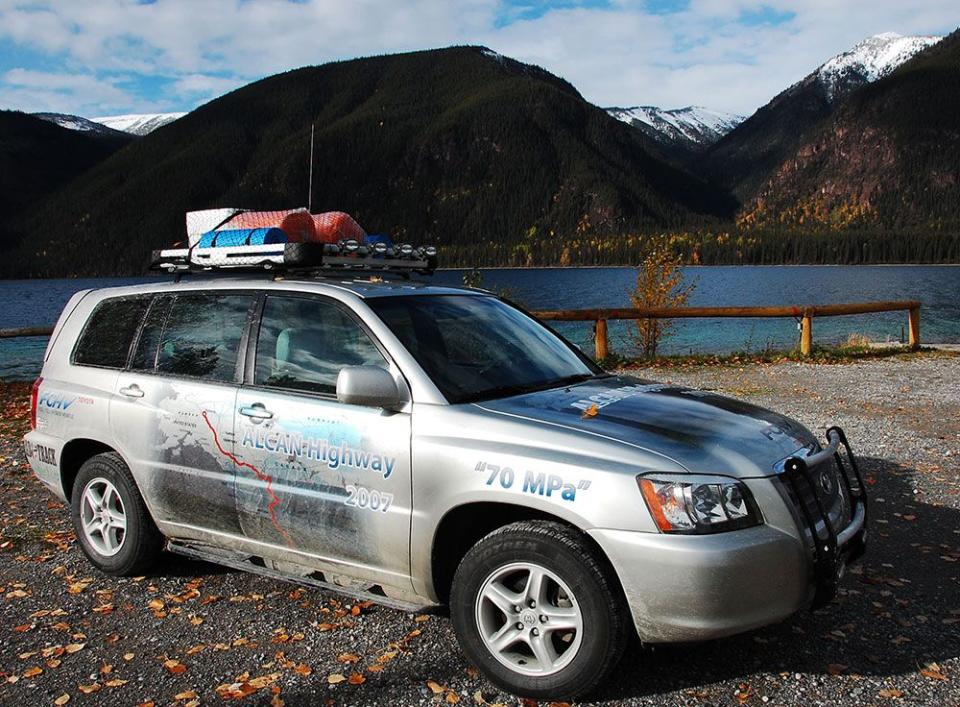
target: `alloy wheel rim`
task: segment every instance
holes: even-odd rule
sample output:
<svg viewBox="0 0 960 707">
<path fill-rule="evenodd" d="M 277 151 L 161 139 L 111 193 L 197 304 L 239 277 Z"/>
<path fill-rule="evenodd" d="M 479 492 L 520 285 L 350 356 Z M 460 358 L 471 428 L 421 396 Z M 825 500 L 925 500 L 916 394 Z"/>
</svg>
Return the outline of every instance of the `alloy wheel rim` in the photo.
<svg viewBox="0 0 960 707">
<path fill-rule="evenodd" d="M 102 478 L 94 478 L 84 487 L 81 498 L 80 511 L 81 526 L 87 542 L 100 555 L 107 557 L 115 555 L 122 549 L 126 536 L 127 525 L 125 512 L 122 500 L 116 488 L 109 480 Z"/>
<path fill-rule="evenodd" d="M 573 660 L 581 645 L 583 633 L 583 618 L 578 602 L 566 583 L 555 573 L 536 563 L 519 562 L 506 565 L 492 572 L 483 583 L 477 597 L 475 615 L 479 633 L 486 647 L 499 662 L 518 673 L 541 677 L 559 672 Z"/>
</svg>

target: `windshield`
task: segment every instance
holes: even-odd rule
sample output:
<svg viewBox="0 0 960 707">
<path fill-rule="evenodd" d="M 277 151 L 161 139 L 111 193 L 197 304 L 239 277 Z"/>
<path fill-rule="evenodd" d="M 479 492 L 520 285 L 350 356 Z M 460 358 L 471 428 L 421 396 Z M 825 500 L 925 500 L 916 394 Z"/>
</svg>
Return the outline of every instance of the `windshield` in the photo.
<svg viewBox="0 0 960 707">
<path fill-rule="evenodd" d="M 426 295 L 422 296 L 378 298 L 366 301 L 400 340 L 451 403 L 468 402 L 507 396 L 585 380 L 601 374 L 601 370 L 546 327 L 517 309 L 493 297 L 468 295 Z"/>
</svg>

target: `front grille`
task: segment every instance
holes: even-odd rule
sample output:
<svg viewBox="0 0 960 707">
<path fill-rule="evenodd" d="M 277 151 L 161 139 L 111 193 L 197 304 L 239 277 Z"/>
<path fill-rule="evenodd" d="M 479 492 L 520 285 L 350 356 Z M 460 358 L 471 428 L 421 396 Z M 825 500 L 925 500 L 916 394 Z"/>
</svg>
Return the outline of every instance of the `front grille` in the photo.
<svg viewBox="0 0 960 707">
<path fill-rule="evenodd" d="M 849 524 L 852 519 L 850 496 L 835 458 L 831 457 L 816 467 L 809 469 L 807 473 L 787 472 L 790 476 L 785 484 L 786 490 L 791 502 L 799 514 L 803 515 L 804 506 L 815 520 L 819 534 L 823 535 L 822 518 L 819 513 L 818 500 L 824 511 L 832 530 L 836 533 Z"/>
</svg>

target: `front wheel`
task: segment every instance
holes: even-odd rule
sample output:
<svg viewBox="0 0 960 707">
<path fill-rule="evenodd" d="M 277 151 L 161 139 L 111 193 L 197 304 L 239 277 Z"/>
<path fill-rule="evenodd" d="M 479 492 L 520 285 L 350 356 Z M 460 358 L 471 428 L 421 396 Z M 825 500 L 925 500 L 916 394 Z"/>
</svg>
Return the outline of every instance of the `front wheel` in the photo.
<svg viewBox="0 0 960 707">
<path fill-rule="evenodd" d="M 496 685 L 515 694 L 542 699 L 572 699 L 589 692 L 603 680 L 621 656 L 628 641 L 626 612 L 619 588 L 605 561 L 579 532 L 555 522 L 533 521 L 510 524 L 486 536 L 465 555 L 454 577 L 451 593 L 451 614 L 458 639 L 466 655 Z"/>
<path fill-rule="evenodd" d="M 72 518 L 80 545 L 92 564 L 107 574 L 125 576 L 140 574 L 154 562 L 162 549 L 163 538 L 150 516 L 129 469 L 118 454 L 111 452 L 97 455 L 86 461 L 79 471 L 74 483 L 71 501 Z"/>
</svg>

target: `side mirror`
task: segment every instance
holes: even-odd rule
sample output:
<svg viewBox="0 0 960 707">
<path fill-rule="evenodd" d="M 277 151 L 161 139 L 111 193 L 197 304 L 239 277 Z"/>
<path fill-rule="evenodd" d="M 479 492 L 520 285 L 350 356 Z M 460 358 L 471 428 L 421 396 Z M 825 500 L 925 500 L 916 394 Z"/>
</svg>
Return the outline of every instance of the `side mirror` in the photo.
<svg viewBox="0 0 960 707">
<path fill-rule="evenodd" d="M 394 411 L 403 406 L 403 401 L 396 383 L 390 372 L 378 366 L 364 365 L 360 366 L 346 366 L 339 372 L 337 380 L 337 397 L 339 403 L 380 408 Z"/>
</svg>

